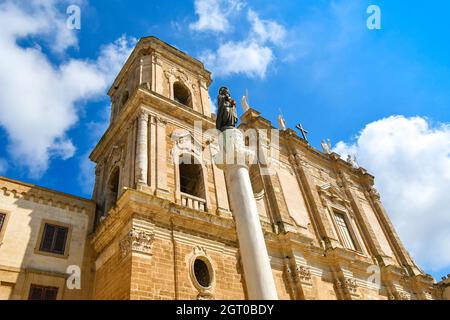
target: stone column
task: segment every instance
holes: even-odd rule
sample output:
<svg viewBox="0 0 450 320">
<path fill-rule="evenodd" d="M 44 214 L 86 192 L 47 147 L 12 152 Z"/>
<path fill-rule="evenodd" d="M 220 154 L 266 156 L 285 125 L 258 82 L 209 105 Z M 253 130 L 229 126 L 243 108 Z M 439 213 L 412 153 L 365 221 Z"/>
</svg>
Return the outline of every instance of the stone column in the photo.
<svg viewBox="0 0 450 320">
<path fill-rule="evenodd" d="M 227 183 L 232 212 L 235 218 L 240 251 L 249 300 L 277 300 L 278 298 L 269 257 L 262 230 L 256 203 L 253 192 L 249 175 L 248 166 L 248 161 L 253 155 L 245 146 L 242 132 L 237 129 L 228 129 L 222 134 L 224 139 L 222 145 L 221 152 L 214 157 L 217 166 L 224 169 Z"/>
<path fill-rule="evenodd" d="M 148 113 L 142 110 L 139 114 L 138 119 L 137 145 L 136 156 L 136 178 L 138 186 L 147 186 L 148 182 L 148 125 L 149 117 Z"/>
</svg>

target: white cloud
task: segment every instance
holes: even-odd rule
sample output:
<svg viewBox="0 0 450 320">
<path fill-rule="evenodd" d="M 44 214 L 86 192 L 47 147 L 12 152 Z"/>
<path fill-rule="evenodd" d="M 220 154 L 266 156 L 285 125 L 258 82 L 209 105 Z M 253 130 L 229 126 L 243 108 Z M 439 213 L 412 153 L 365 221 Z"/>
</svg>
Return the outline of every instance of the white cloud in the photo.
<svg viewBox="0 0 450 320">
<path fill-rule="evenodd" d="M 402 116 L 393 116 L 369 124 L 362 130 L 354 143 L 339 142 L 334 150 L 342 155 L 356 154 L 360 164 L 375 175 L 378 189 L 402 240 L 420 265 L 436 271 L 450 267 L 450 211 L 449 206 L 450 174 L 450 125 L 441 124 L 433 127 L 427 119 L 419 117 L 406 118 Z"/>
<path fill-rule="evenodd" d="M 57 14 L 55 7 L 57 1 L 34 1 L 27 4 L 7 2 L 0 5 L 0 20 L 2 24 L 0 31 L 0 51 L 2 55 L 0 62 L 0 124 L 7 133 L 9 140 L 8 150 L 16 163 L 24 166 L 29 170 L 30 176 L 37 178 L 45 172 L 51 158 L 58 157 L 65 159 L 72 157 L 75 151 L 75 147 L 67 136 L 67 131 L 78 122 L 78 103 L 104 94 L 109 84 L 129 53 L 134 41 L 122 37 L 114 43 L 103 47 L 98 58 L 94 61 L 70 59 L 58 65 L 54 64 L 38 45 L 24 48 L 18 45 L 18 40 L 39 37 L 43 42 L 49 41 L 48 45 L 59 53 L 77 42 L 76 38 L 66 29 L 64 17 Z"/>
<path fill-rule="evenodd" d="M 271 49 L 265 46 L 262 46 L 256 42 L 245 42 L 228 42 L 221 45 L 216 53 L 210 52 L 205 52 L 200 59 L 204 61 L 207 66 L 213 70 L 215 76 L 228 76 L 234 74 L 244 74 L 250 77 L 257 77 L 264 78 L 269 64 L 271 63 L 274 57 Z"/>
<path fill-rule="evenodd" d="M 196 14 L 198 15 L 198 21 L 190 24 L 190 29 L 203 32 L 205 31 L 222 32 L 226 32 L 231 29 L 231 25 L 229 21 L 229 17 L 231 14 L 235 14 L 240 11 L 244 4 L 242 1 L 236 0 L 195 0 L 194 6 Z"/>
<path fill-rule="evenodd" d="M 230 41 L 220 44 L 216 52 L 209 50 L 205 51 L 200 57 L 207 67 L 213 71 L 214 76 L 225 77 L 236 74 L 242 74 L 251 77 L 265 78 L 269 65 L 274 61 L 275 55 L 272 48 L 267 43 L 271 43 L 278 46 L 282 45 L 287 32 L 284 27 L 272 20 L 262 20 L 255 11 L 249 9 L 247 13 L 247 19 L 251 26 L 251 30 L 243 41 Z"/>
<path fill-rule="evenodd" d="M 66 2 L 61 0 L 32 0 L 27 2 L 15 1 L 6 1 L 0 4 L 0 15 L 2 23 L 2 28 L 0 32 L 5 41 L 12 41 L 19 38 L 30 36 L 40 35 L 44 41 L 48 43 L 53 51 L 61 53 L 69 47 L 78 45 L 78 40 L 74 32 L 66 27 L 65 13 L 56 9 L 57 4 Z M 80 1 L 75 0 L 71 3 L 79 3 Z"/>
<path fill-rule="evenodd" d="M 258 39 L 260 43 L 264 43 L 268 41 L 278 45 L 282 45 L 286 35 L 286 31 L 284 27 L 276 22 L 271 20 L 261 20 L 256 12 L 250 9 L 248 11 L 248 19 L 251 24 L 253 32 Z"/>
</svg>

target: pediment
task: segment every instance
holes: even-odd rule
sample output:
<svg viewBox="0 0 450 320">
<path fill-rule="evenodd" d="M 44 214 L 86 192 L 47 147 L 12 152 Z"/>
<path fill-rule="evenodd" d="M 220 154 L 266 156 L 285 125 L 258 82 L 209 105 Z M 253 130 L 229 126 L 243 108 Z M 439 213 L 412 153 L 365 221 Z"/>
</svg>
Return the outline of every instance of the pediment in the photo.
<svg viewBox="0 0 450 320">
<path fill-rule="evenodd" d="M 186 130 L 175 130 L 172 134 L 171 138 L 174 143 L 173 155 L 176 156 L 186 153 L 195 155 L 201 157 L 203 149 L 202 142 L 198 139 L 190 132 Z"/>
<path fill-rule="evenodd" d="M 319 195 L 324 196 L 333 202 L 338 203 L 348 203 L 347 197 L 344 192 L 337 187 L 330 183 L 326 184 L 318 187 Z"/>
</svg>

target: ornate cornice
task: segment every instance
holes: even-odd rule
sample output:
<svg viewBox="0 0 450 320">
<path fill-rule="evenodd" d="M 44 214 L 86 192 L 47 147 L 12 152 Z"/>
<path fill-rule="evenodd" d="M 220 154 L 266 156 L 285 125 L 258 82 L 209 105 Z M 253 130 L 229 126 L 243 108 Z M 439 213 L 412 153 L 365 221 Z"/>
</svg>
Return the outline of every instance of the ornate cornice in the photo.
<svg viewBox="0 0 450 320">
<path fill-rule="evenodd" d="M 57 191 L 25 183 L 2 177 L 0 177 L 0 191 L 3 195 L 8 197 L 10 196 L 18 199 L 22 199 L 49 206 L 62 209 L 66 209 L 73 212 L 81 213 L 85 213 L 93 217 L 95 210 L 95 204 L 93 201 L 67 194 Z"/>
</svg>

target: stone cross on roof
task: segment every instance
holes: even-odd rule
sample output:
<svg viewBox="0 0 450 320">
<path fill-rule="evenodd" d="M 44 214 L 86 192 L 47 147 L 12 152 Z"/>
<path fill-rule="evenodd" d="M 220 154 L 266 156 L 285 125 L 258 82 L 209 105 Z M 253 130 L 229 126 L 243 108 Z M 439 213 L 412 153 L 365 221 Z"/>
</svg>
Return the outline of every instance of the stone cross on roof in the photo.
<svg viewBox="0 0 450 320">
<path fill-rule="evenodd" d="M 298 124 L 296 127 L 301 133 L 303 137 L 304 140 L 308 142 L 307 135 L 308 135 L 308 131 L 303 128 L 301 124 Z"/>
</svg>

